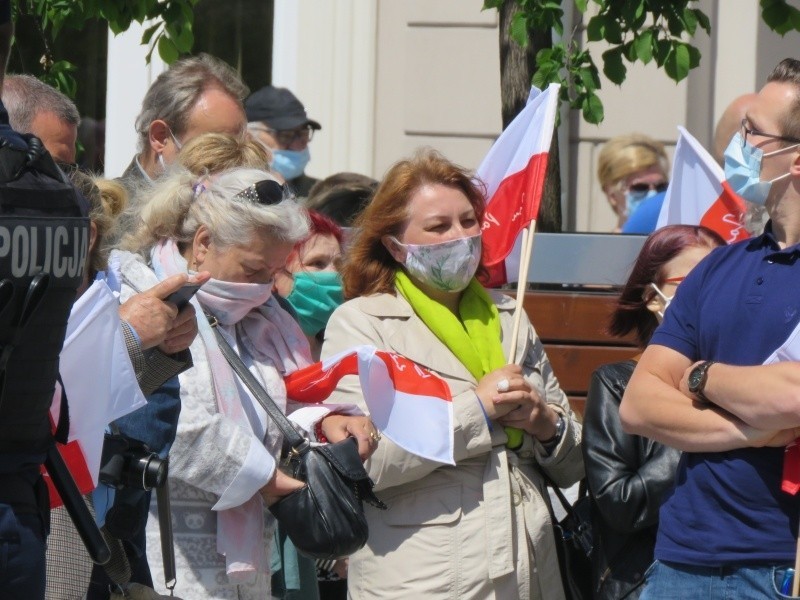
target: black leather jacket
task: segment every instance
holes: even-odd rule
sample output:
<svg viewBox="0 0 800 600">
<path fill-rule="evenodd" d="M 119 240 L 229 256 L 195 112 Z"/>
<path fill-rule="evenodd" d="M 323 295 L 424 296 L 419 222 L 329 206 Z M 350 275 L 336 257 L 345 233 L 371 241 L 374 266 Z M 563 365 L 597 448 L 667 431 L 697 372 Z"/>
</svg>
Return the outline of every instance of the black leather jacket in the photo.
<svg viewBox="0 0 800 600">
<path fill-rule="evenodd" d="M 619 404 L 636 363 L 631 360 L 602 366 L 593 373 L 584 416 L 582 448 L 591 498 L 594 545 L 592 564 L 595 598 L 602 599 L 638 598 L 645 571 L 652 562 L 660 506 L 666 492 L 672 488 L 680 452 L 643 437 L 627 434 L 623 431 L 619 416 Z"/>
</svg>

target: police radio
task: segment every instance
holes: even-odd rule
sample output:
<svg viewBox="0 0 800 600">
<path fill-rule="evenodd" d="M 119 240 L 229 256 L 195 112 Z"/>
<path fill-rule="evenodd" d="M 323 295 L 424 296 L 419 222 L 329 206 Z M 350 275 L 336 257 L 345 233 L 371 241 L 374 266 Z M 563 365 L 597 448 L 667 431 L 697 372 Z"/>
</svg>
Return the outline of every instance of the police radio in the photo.
<svg viewBox="0 0 800 600">
<path fill-rule="evenodd" d="M 0 139 L 0 453 L 46 454 L 48 471 L 93 559 L 98 563 L 108 559 L 108 551 L 90 514 L 53 443 L 49 414 L 58 375 L 59 356 L 64 340 L 69 314 L 84 274 L 89 243 L 88 201 L 69 183 L 38 138 L 23 135 L 26 145 L 4 138 Z M 63 418 L 56 432 L 66 442 L 67 420 Z"/>
</svg>

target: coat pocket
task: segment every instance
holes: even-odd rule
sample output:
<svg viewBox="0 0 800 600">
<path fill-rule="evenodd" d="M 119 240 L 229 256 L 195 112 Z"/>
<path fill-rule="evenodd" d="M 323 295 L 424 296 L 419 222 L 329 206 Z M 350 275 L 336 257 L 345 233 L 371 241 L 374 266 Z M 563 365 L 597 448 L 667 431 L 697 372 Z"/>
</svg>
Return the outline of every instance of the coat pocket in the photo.
<svg viewBox="0 0 800 600">
<path fill-rule="evenodd" d="M 389 509 L 381 513 L 384 523 L 391 526 L 404 526 L 437 525 L 452 523 L 460 518 L 462 510 L 462 494 L 461 485 L 448 485 L 438 487 L 426 488 L 404 493 L 387 500 Z"/>
</svg>

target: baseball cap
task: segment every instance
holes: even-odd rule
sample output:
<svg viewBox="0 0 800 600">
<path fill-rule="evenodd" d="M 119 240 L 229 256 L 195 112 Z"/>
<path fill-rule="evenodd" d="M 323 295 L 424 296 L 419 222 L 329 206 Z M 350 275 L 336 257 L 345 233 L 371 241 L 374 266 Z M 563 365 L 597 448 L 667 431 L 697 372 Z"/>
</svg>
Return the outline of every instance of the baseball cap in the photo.
<svg viewBox="0 0 800 600">
<path fill-rule="evenodd" d="M 316 121 L 309 119 L 303 105 L 292 92 L 285 88 L 279 88 L 272 86 L 266 86 L 251 94 L 244 102 L 246 115 L 249 122 L 262 121 L 266 123 L 272 128 L 279 131 L 294 129 L 307 124 L 316 130 L 321 129 L 321 125 Z"/>
</svg>

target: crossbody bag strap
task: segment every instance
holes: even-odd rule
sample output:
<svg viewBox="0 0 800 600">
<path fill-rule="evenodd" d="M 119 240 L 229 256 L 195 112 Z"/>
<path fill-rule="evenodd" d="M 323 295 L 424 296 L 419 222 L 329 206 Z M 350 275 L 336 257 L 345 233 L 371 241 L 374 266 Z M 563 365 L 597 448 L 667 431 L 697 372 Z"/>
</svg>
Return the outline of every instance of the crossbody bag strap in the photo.
<svg viewBox="0 0 800 600">
<path fill-rule="evenodd" d="M 297 453 L 309 446 L 309 442 L 298 433 L 283 412 L 275 403 L 264 388 L 262 387 L 239 357 L 227 342 L 218 328 L 218 322 L 216 318 L 210 315 L 206 315 L 215 334 L 218 345 L 223 355 L 236 373 L 281 431 L 285 439 Z"/>
</svg>

